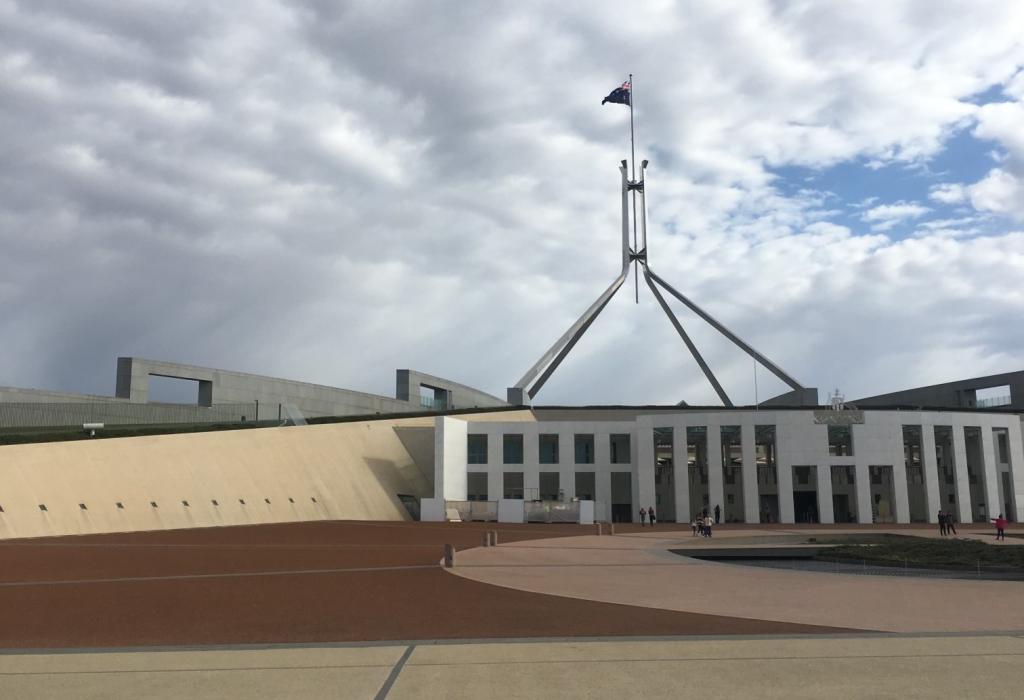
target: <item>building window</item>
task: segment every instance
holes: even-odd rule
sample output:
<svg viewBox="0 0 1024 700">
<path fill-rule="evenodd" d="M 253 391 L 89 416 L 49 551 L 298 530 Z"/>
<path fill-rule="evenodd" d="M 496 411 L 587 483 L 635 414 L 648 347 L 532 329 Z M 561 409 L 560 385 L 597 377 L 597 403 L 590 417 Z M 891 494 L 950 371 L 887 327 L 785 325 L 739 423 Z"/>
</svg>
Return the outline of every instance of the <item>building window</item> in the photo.
<svg viewBox="0 0 1024 700">
<path fill-rule="evenodd" d="M 827 425 L 828 432 L 829 454 L 833 456 L 853 456 L 852 433 L 851 426 L 845 425 Z"/>
<path fill-rule="evenodd" d="M 467 499 L 471 501 L 488 501 L 488 474 L 485 472 L 469 472 L 467 475 Z"/>
<path fill-rule="evenodd" d="M 503 464 L 522 464 L 524 451 L 523 448 L 523 434 L 507 434 L 503 436 Z"/>
<path fill-rule="evenodd" d="M 524 477 L 523 472 L 503 472 L 503 498 L 508 499 L 523 499 L 524 495 L 523 490 Z"/>
<path fill-rule="evenodd" d="M 631 460 L 630 449 L 630 434 L 610 434 L 610 460 L 612 464 L 629 464 Z"/>
<path fill-rule="evenodd" d="M 541 434 L 539 437 L 539 464 L 559 464 L 559 436 L 556 434 Z"/>
<path fill-rule="evenodd" d="M 596 481 L 594 472 L 576 472 L 574 476 L 575 497 L 579 500 L 594 500 L 596 491 L 595 486 Z"/>
<path fill-rule="evenodd" d="M 469 434 L 467 437 L 467 464 L 486 464 L 488 461 L 487 453 L 488 449 L 488 436 L 485 434 Z"/>
<path fill-rule="evenodd" d="M 575 464 L 594 464 L 594 434 L 577 434 L 574 436 L 575 450 Z"/>
</svg>

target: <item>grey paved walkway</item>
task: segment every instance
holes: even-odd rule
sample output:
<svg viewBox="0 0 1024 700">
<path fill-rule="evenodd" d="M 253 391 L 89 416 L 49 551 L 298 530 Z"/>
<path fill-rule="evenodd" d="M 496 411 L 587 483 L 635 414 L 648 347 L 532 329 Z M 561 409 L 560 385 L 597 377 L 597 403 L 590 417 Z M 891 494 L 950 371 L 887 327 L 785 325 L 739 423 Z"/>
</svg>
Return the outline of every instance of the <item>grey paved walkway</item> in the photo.
<svg viewBox="0 0 1024 700">
<path fill-rule="evenodd" d="M 23 698 L 226 698 L 385 698 L 392 700 L 423 698 L 508 698 L 577 697 L 600 698 L 778 698 L 787 700 L 830 697 L 853 698 L 1017 698 L 1024 666 L 1024 639 L 1018 636 L 990 636 L 774 638 L 490 643 L 231 650 L 0 655 L 0 697 Z"/>
</svg>

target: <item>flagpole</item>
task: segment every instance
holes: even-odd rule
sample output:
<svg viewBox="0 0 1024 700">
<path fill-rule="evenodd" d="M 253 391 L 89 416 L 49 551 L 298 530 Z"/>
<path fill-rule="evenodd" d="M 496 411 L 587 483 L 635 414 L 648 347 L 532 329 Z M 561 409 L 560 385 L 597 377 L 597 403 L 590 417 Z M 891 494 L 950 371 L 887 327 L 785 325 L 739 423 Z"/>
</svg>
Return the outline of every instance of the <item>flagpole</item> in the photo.
<svg viewBox="0 0 1024 700">
<path fill-rule="evenodd" d="M 631 180 L 635 182 L 635 146 L 633 104 L 633 74 L 629 74 L 629 86 L 630 127 L 631 149 Z M 633 244 L 634 254 L 639 253 L 638 246 L 635 190 L 632 190 L 633 236 Z M 638 292 L 639 288 L 638 275 L 638 266 L 636 258 L 634 259 L 635 304 L 638 304 Z"/>
</svg>

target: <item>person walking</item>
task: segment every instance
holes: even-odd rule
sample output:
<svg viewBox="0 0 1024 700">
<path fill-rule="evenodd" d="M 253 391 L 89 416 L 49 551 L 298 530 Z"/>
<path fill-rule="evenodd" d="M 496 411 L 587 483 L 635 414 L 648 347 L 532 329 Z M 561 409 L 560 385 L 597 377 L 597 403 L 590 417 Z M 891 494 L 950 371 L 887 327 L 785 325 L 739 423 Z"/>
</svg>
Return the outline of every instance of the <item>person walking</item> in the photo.
<svg viewBox="0 0 1024 700">
<path fill-rule="evenodd" d="M 945 513 L 941 510 L 939 510 L 938 515 L 938 521 L 940 536 L 947 536 L 947 526 Z"/>
<path fill-rule="evenodd" d="M 692 537 L 697 536 L 698 530 L 697 519 L 698 518 L 694 517 L 691 522 Z"/>
<path fill-rule="evenodd" d="M 947 534 L 958 535 L 955 527 L 954 515 L 952 511 L 946 511 L 946 518 Z"/>
<path fill-rule="evenodd" d="M 648 508 L 648 517 L 651 527 L 654 528 L 656 521 L 656 516 L 654 506 Z"/>
<path fill-rule="evenodd" d="M 641 526 L 644 527 L 646 523 L 647 510 L 644 508 L 642 506 L 639 512 L 641 522 Z"/>
<path fill-rule="evenodd" d="M 720 506 L 716 504 L 714 511 L 714 522 L 716 525 L 720 523 L 721 514 L 721 510 Z"/>
<path fill-rule="evenodd" d="M 712 537 L 712 531 L 713 521 L 711 517 L 707 516 L 705 519 L 704 536 L 709 538 Z"/>
<path fill-rule="evenodd" d="M 1004 517 L 1003 513 L 999 513 L 998 517 L 992 519 L 996 527 L 996 541 L 1001 540 L 1005 541 L 1005 533 L 1004 531 L 1008 520 Z"/>
</svg>

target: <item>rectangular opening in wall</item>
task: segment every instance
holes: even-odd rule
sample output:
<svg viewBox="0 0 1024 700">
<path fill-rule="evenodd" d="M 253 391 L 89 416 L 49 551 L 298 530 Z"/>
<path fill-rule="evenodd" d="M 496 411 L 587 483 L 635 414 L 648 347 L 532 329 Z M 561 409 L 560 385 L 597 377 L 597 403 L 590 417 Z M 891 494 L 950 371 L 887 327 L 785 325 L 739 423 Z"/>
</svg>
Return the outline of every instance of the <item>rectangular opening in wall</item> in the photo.
<svg viewBox="0 0 1024 700">
<path fill-rule="evenodd" d="M 196 380 L 150 375 L 148 385 L 149 402 L 199 405 L 199 390 L 200 382 Z"/>
<path fill-rule="evenodd" d="M 467 475 L 467 499 L 471 501 L 488 501 L 488 474 L 485 472 L 469 472 Z"/>
<path fill-rule="evenodd" d="M 487 464 L 488 458 L 487 454 L 488 450 L 488 436 L 485 434 L 469 434 L 467 437 L 467 460 L 468 464 Z"/>
<path fill-rule="evenodd" d="M 503 437 L 503 464 L 522 464 L 524 451 L 523 446 L 523 434 L 505 434 Z"/>
<path fill-rule="evenodd" d="M 632 494 L 632 472 L 611 472 L 611 516 L 613 522 L 633 522 Z"/>
<path fill-rule="evenodd" d="M 832 456 L 853 456 L 852 431 L 852 426 L 848 425 L 827 425 L 828 432 L 829 454 Z"/>
<path fill-rule="evenodd" d="M 869 489 L 871 494 L 873 523 L 896 523 L 895 491 L 892 465 L 870 465 L 868 469 L 869 473 Z"/>
<path fill-rule="evenodd" d="M 1010 388 L 1008 384 L 999 386 L 976 390 L 975 395 L 975 406 L 979 408 L 987 408 L 1011 405 Z"/>
<path fill-rule="evenodd" d="M 610 460 L 612 464 L 629 464 L 631 460 L 630 434 L 612 434 L 609 436 L 610 444 Z"/>
<path fill-rule="evenodd" d="M 543 471 L 539 473 L 539 491 L 541 500 L 558 501 L 563 500 L 560 495 L 560 477 L 559 472 Z"/>
<path fill-rule="evenodd" d="M 594 464 L 594 434 L 574 434 L 574 442 L 575 464 Z"/>
<path fill-rule="evenodd" d="M 793 498 L 794 506 L 794 518 L 796 523 L 819 523 L 820 512 L 818 500 L 817 465 L 793 465 L 792 470 Z"/>
<path fill-rule="evenodd" d="M 595 472 L 576 472 L 574 476 L 575 482 L 575 497 L 580 500 L 595 500 L 596 496 L 596 483 Z"/>
<path fill-rule="evenodd" d="M 540 434 L 538 443 L 539 453 L 539 464 L 559 464 L 559 438 L 558 434 Z"/>
<path fill-rule="evenodd" d="M 855 465 L 832 465 L 830 470 L 832 491 L 834 522 L 839 523 L 857 523 L 858 511 L 855 474 Z"/>
<path fill-rule="evenodd" d="M 523 472 L 503 472 L 503 498 L 508 499 L 524 499 L 524 494 L 523 488 L 524 482 L 524 476 Z"/>
<path fill-rule="evenodd" d="M 675 493 L 674 445 L 675 435 L 673 427 L 656 427 L 653 431 L 655 470 L 655 500 L 658 507 L 657 514 L 662 521 L 676 521 L 679 517 L 676 504 Z"/>
<path fill-rule="evenodd" d="M 759 494 L 759 513 L 760 521 L 764 523 L 779 521 L 778 478 L 775 456 L 775 439 L 776 429 L 775 425 L 755 425 L 755 458 L 757 478 L 757 486 Z"/>
</svg>

